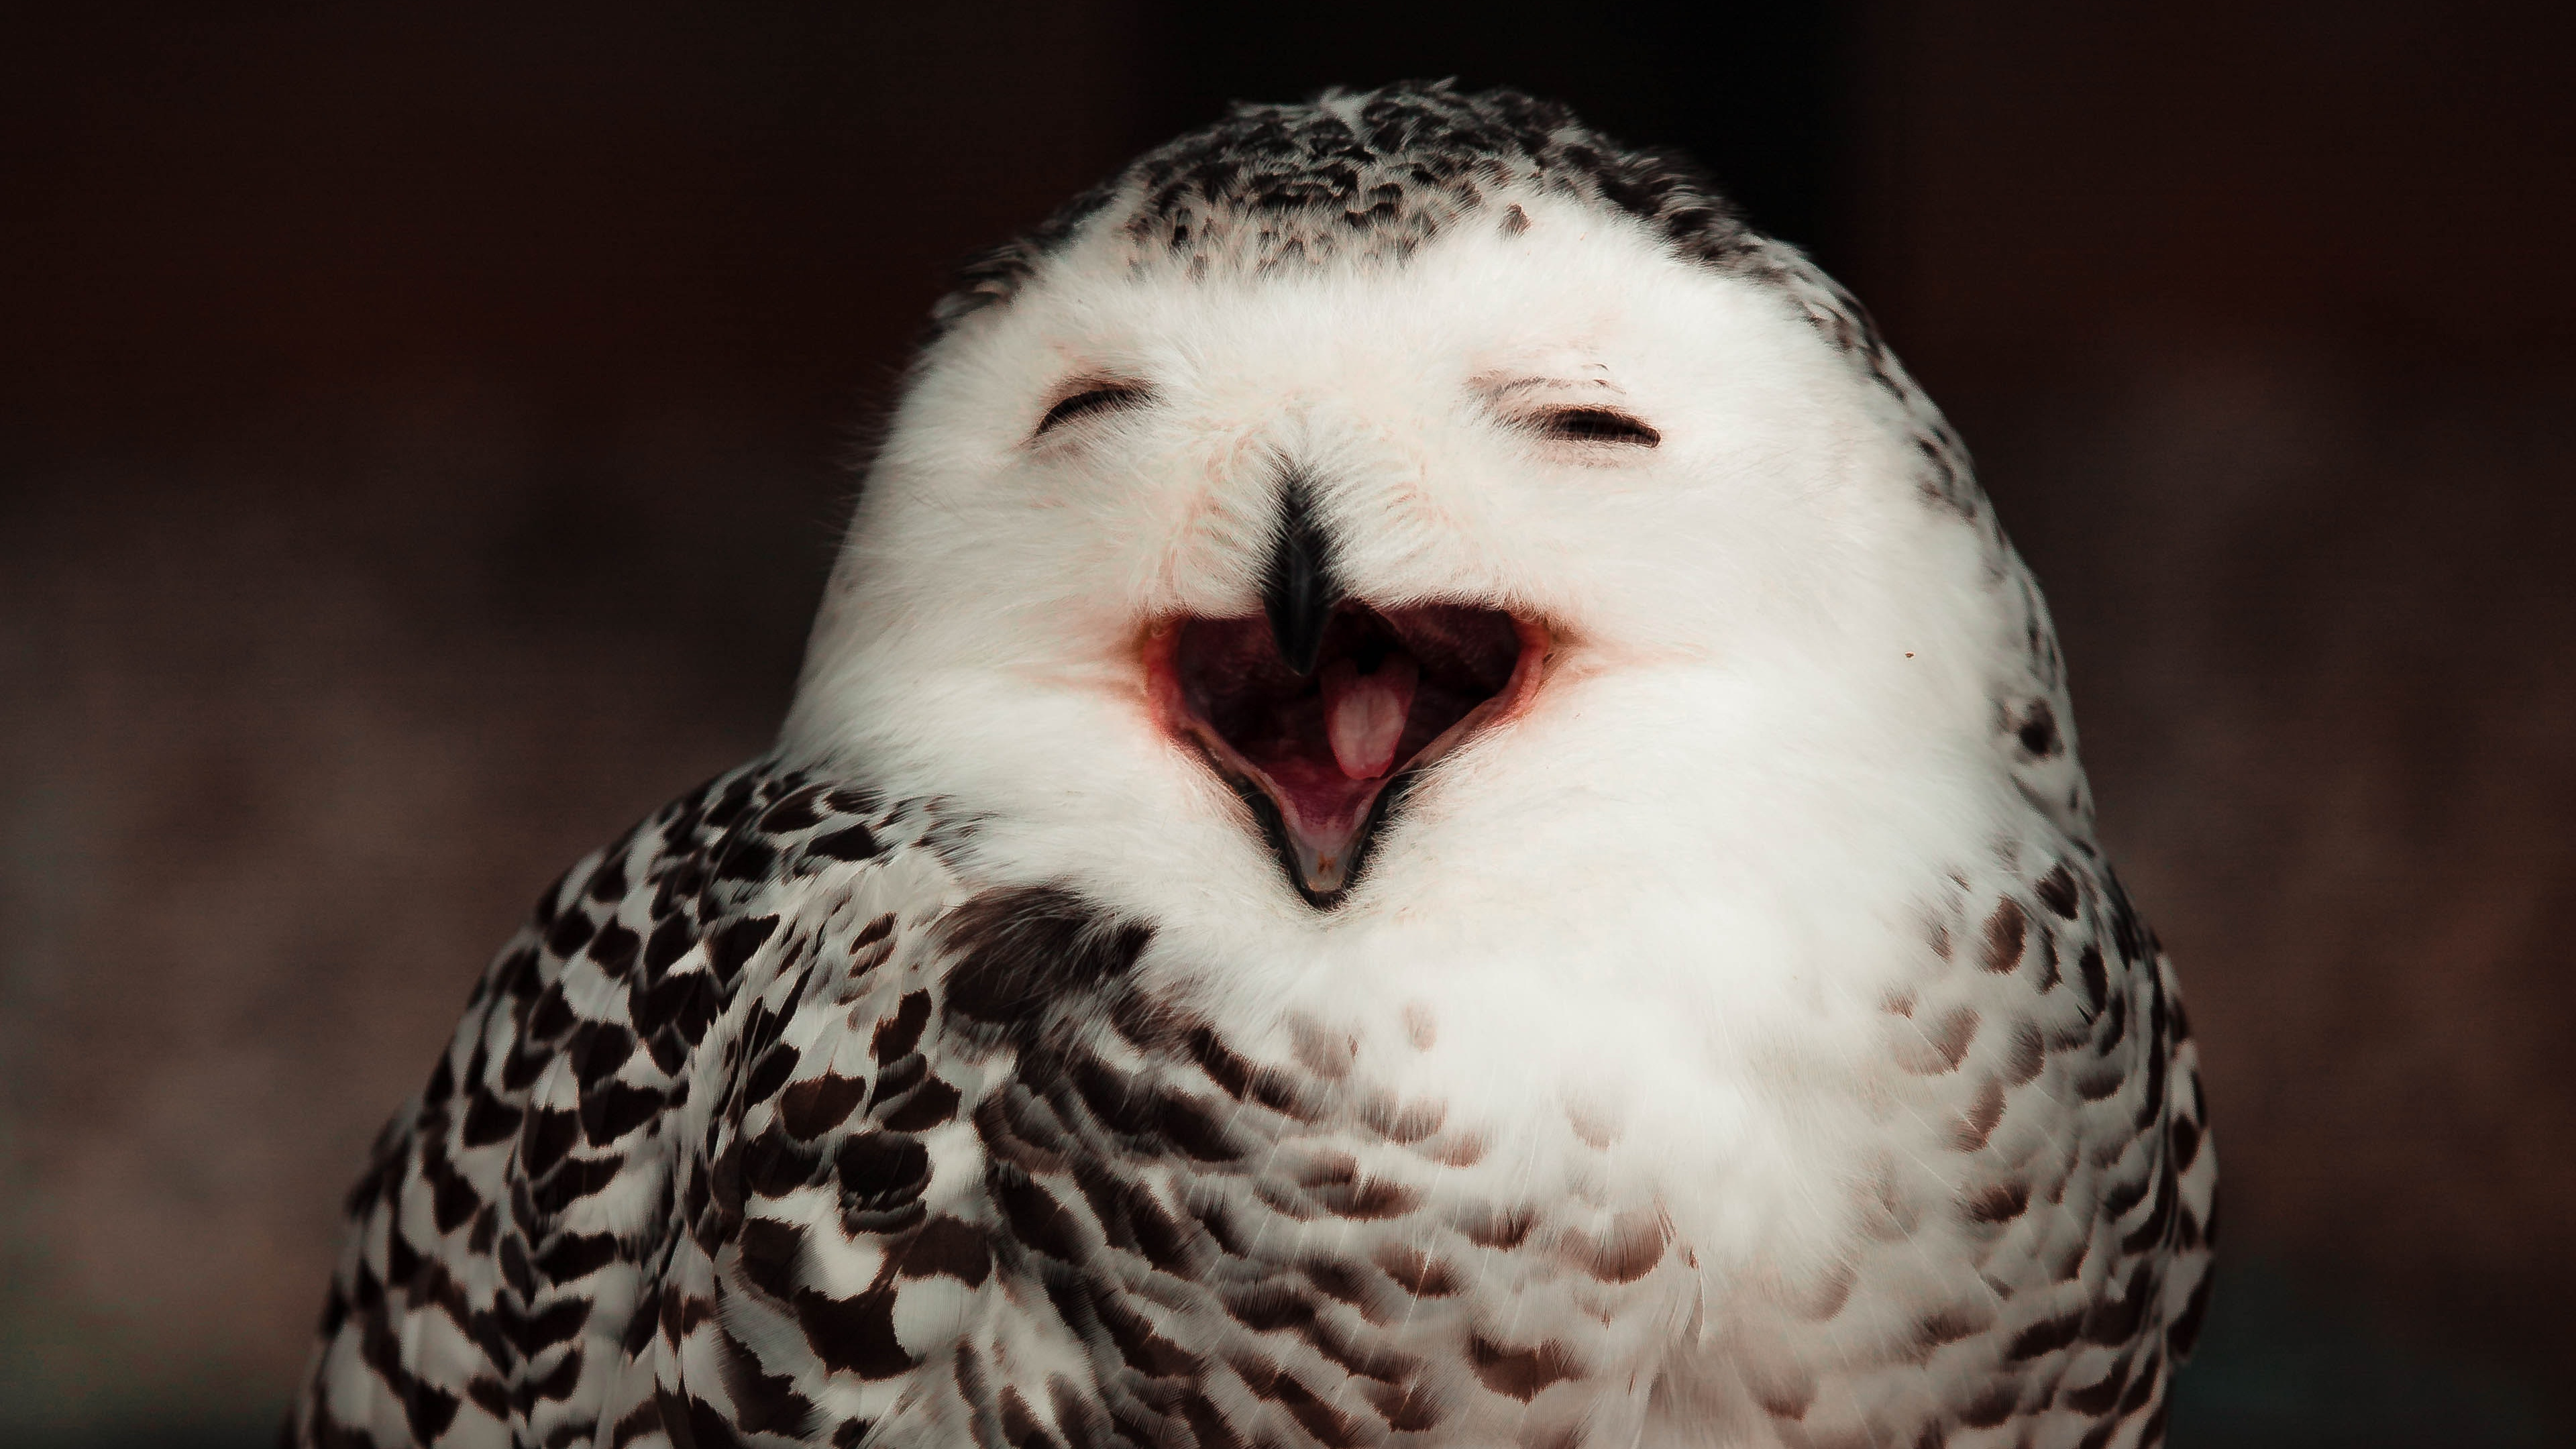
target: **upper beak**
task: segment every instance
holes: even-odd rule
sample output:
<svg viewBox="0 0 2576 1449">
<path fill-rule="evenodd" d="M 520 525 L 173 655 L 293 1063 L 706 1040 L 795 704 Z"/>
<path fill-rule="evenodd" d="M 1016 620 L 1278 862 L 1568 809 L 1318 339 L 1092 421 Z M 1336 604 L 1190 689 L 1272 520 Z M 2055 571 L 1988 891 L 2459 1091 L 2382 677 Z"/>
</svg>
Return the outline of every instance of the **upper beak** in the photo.
<svg viewBox="0 0 2576 1449">
<path fill-rule="evenodd" d="M 1264 611 L 1282 660 L 1301 678 L 1313 673 L 1329 622 L 1345 594 L 1332 571 L 1329 540 L 1315 517 L 1309 484 L 1292 472 L 1283 486 L 1281 516 L 1263 591 Z"/>
</svg>

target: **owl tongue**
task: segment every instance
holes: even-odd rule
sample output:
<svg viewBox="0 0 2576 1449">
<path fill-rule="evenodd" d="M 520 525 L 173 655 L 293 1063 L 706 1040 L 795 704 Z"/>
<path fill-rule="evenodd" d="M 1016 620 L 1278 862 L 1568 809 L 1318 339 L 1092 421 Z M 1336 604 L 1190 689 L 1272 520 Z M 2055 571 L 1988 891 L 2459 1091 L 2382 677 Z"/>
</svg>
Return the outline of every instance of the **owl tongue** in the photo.
<svg viewBox="0 0 2576 1449">
<path fill-rule="evenodd" d="M 1292 665 L 1268 614 L 1187 618 L 1147 635 L 1144 652 L 1147 680 L 1159 716 L 1177 737 L 1193 742 L 1245 797 L 1306 900 L 1321 907 L 1340 897 L 1403 773 L 1424 766 L 1495 717 L 1540 654 L 1545 632 L 1501 610 L 1447 602 L 1386 609 L 1345 602 L 1326 621 L 1306 673 Z"/>
<path fill-rule="evenodd" d="M 1415 695 L 1419 667 L 1410 655 L 1399 650 L 1386 656 L 1373 673 L 1362 675 L 1349 657 L 1333 660 L 1322 672 L 1319 681 L 1329 746 L 1342 773 L 1352 780 L 1370 780 L 1385 774 L 1394 762 Z"/>
</svg>

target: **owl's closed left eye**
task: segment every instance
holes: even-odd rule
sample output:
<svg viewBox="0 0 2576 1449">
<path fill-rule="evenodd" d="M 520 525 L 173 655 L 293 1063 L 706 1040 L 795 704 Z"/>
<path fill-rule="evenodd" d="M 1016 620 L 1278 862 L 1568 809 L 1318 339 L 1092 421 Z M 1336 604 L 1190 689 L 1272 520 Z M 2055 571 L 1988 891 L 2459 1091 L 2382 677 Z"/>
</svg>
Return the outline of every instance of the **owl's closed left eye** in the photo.
<svg viewBox="0 0 2576 1449">
<path fill-rule="evenodd" d="M 1077 384 L 1045 413 L 1032 434 L 1033 438 L 1045 437 L 1068 427 L 1107 415 L 1132 410 L 1150 403 L 1154 396 L 1152 389 L 1142 382 L 1119 379 L 1088 379 Z"/>
</svg>

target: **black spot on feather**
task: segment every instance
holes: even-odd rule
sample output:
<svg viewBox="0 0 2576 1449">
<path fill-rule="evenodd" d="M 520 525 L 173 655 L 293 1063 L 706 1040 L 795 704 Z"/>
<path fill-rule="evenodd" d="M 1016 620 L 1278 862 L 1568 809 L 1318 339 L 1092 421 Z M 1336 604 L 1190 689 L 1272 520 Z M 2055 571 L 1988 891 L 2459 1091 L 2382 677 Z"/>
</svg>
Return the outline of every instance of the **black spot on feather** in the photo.
<svg viewBox="0 0 2576 1449">
<path fill-rule="evenodd" d="M 961 957 L 947 979 L 946 1011 L 970 1021 L 1008 1028 L 1026 1027 L 1050 1004 L 1124 976 L 1151 938 L 1150 926 L 1115 921 L 1062 887 L 1040 886 L 986 892 L 957 907 L 942 924 L 943 935 Z"/>
</svg>

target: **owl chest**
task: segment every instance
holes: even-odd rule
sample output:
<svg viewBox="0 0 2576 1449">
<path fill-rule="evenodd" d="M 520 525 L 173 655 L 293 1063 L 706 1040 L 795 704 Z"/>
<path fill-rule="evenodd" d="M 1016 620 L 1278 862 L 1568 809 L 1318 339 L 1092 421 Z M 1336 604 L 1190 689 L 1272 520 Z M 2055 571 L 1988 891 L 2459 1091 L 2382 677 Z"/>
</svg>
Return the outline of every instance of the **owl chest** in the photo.
<svg viewBox="0 0 2576 1449">
<path fill-rule="evenodd" d="M 1364 1081 L 1241 1056 L 1204 1026 L 1137 1040 L 1112 1036 L 1026 1053 L 976 1113 L 1001 1261 L 1035 1321 L 1079 1350 L 1104 1412 L 1137 1434 L 1170 1413 L 1220 1414 L 1244 1442 L 1357 1443 L 1432 1429 L 1519 1438 L 1537 1423 L 1571 1424 L 1635 1397 L 1694 1315 L 1696 1267 L 1658 1204 L 1496 1158 L 1492 1135 Z"/>
</svg>

